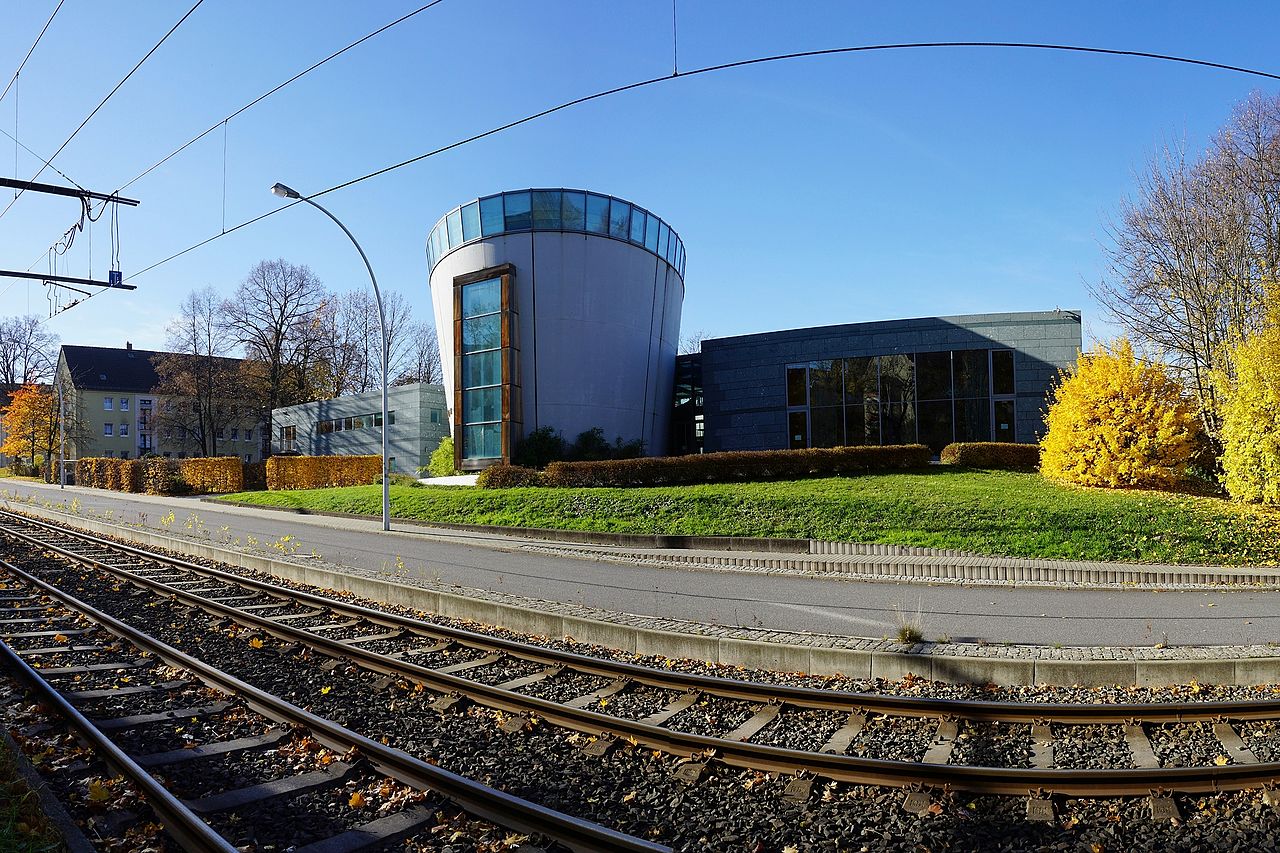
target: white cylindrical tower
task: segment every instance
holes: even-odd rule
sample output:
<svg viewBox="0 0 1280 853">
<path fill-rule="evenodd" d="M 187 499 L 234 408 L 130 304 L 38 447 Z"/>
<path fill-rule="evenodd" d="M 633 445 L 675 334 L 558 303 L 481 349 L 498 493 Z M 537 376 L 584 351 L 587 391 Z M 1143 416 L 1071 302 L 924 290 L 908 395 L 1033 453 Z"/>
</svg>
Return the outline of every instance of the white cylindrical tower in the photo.
<svg viewBox="0 0 1280 853">
<path fill-rule="evenodd" d="M 571 441 L 584 430 L 600 427 L 607 441 L 641 439 L 648 455 L 666 452 L 684 285 L 685 249 L 677 234 L 657 216 L 624 200 L 580 190 L 534 189 L 500 193 L 461 205 L 440 219 L 426 240 L 430 285 L 458 464 L 464 470 L 477 470 L 499 461 L 509 461 L 517 442 L 535 428 L 550 427 Z"/>
</svg>

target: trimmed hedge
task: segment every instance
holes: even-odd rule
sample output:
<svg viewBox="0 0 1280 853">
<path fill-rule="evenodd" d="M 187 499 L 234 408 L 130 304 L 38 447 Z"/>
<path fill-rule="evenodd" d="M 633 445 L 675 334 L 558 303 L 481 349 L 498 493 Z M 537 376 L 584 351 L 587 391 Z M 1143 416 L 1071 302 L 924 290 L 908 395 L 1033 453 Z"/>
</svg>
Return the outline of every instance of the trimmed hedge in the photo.
<svg viewBox="0 0 1280 853">
<path fill-rule="evenodd" d="M 342 456 L 273 456 L 266 460 L 266 480 L 268 490 L 285 490 L 369 485 L 378 481 L 382 472 L 382 459 L 380 455 Z"/>
<path fill-rule="evenodd" d="M 645 457 L 633 459 L 584 462 L 557 462 L 549 464 L 541 477 L 544 485 L 556 487 L 634 487 L 800 478 L 894 470 L 927 468 L 933 454 L 927 446 L 917 445 L 867 446 L 765 451 L 740 451 L 669 457 Z"/>
<path fill-rule="evenodd" d="M 961 442 L 947 445 L 940 454 L 940 463 L 945 464 L 984 469 L 1011 470 L 1037 470 L 1040 463 L 1040 447 L 1036 444 L 1021 444 L 1006 442 Z"/>
<path fill-rule="evenodd" d="M 142 477 L 141 464 L 139 460 L 96 457 L 87 457 L 76 460 L 75 484 L 95 488 L 131 492 L 142 492 Z"/>
<path fill-rule="evenodd" d="M 141 459 L 142 479 L 143 489 L 149 494 L 164 495 L 185 494 L 190 489 L 182 478 L 178 462 L 172 459 L 157 456 Z"/>
<path fill-rule="evenodd" d="M 539 486 L 543 485 L 543 477 L 541 473 L 534 469 L 516 465 L 498 464 L 485 469 L 478 475 L 476 485 L 481 488 L 488 488 L 492 489 Z"/>
<path fill-rule="evenodd" d="M 181 477 L 194 492 L 214 494 L 244 491 L 244 464 L 238 456 L 182 459 L 178 464 Z"/>
</svg>

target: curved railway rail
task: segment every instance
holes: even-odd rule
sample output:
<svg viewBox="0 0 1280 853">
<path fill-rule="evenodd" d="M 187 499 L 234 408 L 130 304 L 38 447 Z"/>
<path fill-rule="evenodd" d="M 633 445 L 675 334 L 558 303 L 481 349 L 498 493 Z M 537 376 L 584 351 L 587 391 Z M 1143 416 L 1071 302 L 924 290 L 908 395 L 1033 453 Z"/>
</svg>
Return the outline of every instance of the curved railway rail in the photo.
<svg viewBox="0 0 1280 853">
<path fill-rule="evenodd" d="M 918 797 L 923 787 L 1028 797 L 1028 816 L 1046 818 L 1046 796 L 1150 796 L 1153 815 L 1164 816 L 1173 808 L 1168 792 L 1197 793 L 1262 788 L 1273 802 L 1280 762 L 1258 760 L 1243 741 L 1234 723 L 1280 719 L 1280 702 L 1272 700 L 1202 701 L 1100 705 L 967 700 L 861 693 L 720 678 L 589 656 L 424 621 L 276 584 L 9 513 L 0 513 L 0 533 L 117 577 L 130 584 L 268 635 L 371 670 L 423 685 L 439 695 L 435 706 L 442 710 L 464 699 L 526 719 L 531 716 L 595 737 L 586 748 L 602 754 L 619 739 L 691 759 L 676 771 L 695 782 L 709 755 L 729 765 L 796 776 L 788 795 L 807 798 L 814 778 L 908 788 L 907 809 L 929 804 Z M 999 767 L 948 763 L 962 728 L 971 723 L 1029 724 L 1033 744 L 1030 767 Z M 1064 769 L 1053 766 L 1055 728 L 1121 724 L 1134 766 L 1103 769 Z M 930 720 L 933 738 L 920 761 L 874 759 L 844 753 L 871 718 L 887 716 Z M 1160 767 L 1145 727 L 1190 722 L 1210 722 L 1226 759 L 1207 766 Z M 819 750 L 806 751 L 754 743 L 750 739 L 787 712 L 810 709 L 843 713 L 844 721 Z M 750 719 L 717 737 L 666 728 L 663 724 L 703 699 L 745 701 L 754 705 Z M 674 692 L 674 698 L 661 710 L 639 720 L 604 713 L 609 699 L 637 686 Z M 608 680 L 602 687 L 562 703 L 519 692 L 529 684 L 583 674 Z M 534 670 L 520 677 L 492 685 L 466 676 L 501 659 L 523 662 Z M 448 650 L 466 650 L 466 660 L 433 667 L 413 660 L 439 658 Z"/>
</svg>

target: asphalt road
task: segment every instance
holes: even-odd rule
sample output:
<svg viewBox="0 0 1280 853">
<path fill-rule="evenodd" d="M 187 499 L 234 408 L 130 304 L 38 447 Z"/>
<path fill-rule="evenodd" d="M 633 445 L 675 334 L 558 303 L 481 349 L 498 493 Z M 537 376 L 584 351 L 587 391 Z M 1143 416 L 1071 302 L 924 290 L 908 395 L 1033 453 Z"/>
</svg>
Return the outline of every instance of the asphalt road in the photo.
<svg viewBox="0 0 1280 853">
<path fill-rule="evenodd" d="M 250 535 L 266 546 L 290 535 L 299 543 L 299 552 L 344 565 L 403 572 L 455 584 L 644 615 L 728 625 L 878 637 L 895 634 L 902 619 L 919 622 L 927 638 L 1072 646 L 1228 645 L 1280 642 L 1280 591 L 1113 591 L 889 583 L 639 566 L 522 552 L 516 539 L 447 531 L 380 530 L 380 522 L 354 521 L 212 505 L 192 498 L 156 498 L 69 487 L 60 494 L 57 487 L 0 479 L 0 490 L 52 500 L 79 500 L 82 512 L 111 512 L 119 519 L 164 531 L 160 519 L 173 509 L 170 532 L 184 532 L 192 513 L 215 539 L 226 535 L 246 541 Z"/>
</svg>

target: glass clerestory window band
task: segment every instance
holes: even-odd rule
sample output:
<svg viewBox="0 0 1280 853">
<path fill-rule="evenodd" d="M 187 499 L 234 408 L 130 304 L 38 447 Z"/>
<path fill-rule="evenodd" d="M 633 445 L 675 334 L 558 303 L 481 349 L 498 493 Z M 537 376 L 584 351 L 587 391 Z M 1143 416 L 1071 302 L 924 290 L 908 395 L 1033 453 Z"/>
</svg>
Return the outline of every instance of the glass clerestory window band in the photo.
<svg viewBox="0 0 1280 853">
<path fill-rule="evenodd" d="M 473 240 L 509 233 L 544 230 L 581 232 L 609 237 L 642 247 L 666 261 L 683 279 L 685 272 L 685 246 L 675 231 L 653 214 L 622 199 L 579 190 L 563 189 L 533 189 L 496 194 L 462 205 L 442 217 L 431 230 L 427 242 L 428 270 L 453 249 Z"/>
<path fill-rule="evenodd" d="M 454 414 L 455 466 L 462 470 L 476 470 L 497 462 L 510 460 L 511 443 L 520 426 L 518 381 L 515 360 L 518 350 L 514 345 L 515 313 L 512 288 L 513 266 L 503 266 L 458 277 L 454 283 L 455 416 Z"/>
<path fill-rule="evenodd" d="M 1016 441 L 1013 351 L 980 349 L 892 354 L 832 359 L 786 366 L 788 448 L 922 443 L 938 454 L 951 441 Z"/>
</svg>

